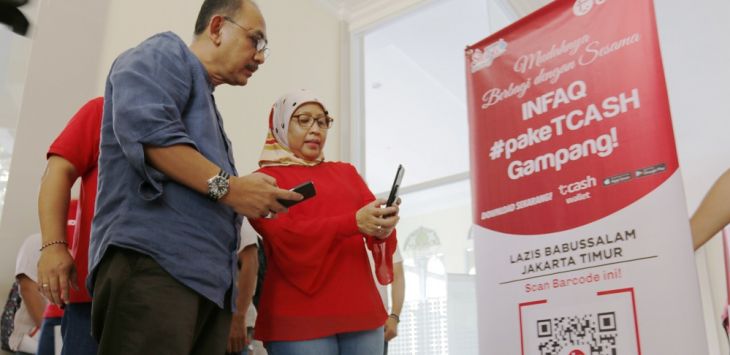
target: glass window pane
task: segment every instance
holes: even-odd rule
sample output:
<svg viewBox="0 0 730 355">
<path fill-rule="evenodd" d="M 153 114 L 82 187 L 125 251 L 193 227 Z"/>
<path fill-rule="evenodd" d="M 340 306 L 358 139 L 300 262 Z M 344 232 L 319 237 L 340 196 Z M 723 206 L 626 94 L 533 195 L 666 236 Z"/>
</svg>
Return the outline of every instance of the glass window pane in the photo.
<svg viewBox="0 0 730 355">
<path fill-rule="evenodd" d="M 0 158 L 0 217 L 4 203 L 4 199 L 9 176 L 10 165 L 13 152 L 15 134 L 21 106 L 32 42 L 30 38 L 21 36 L 12 32 L 9 27 L 0 24 Z M 32 20 L 38 5 L 29 5 L 31 14 L 30 18 Z M 20 8 L 27 13 L 28 8 Z"/>
<path fill-rule="evenodd" d="M 402 195 L 400 219 L 397 229 L 398 244 L 403 255 L 406 286 L 404 307 L 401 313 L 398 337 L 389 343 L 389 354 L 477 354 L 474 279 L 466 274 L 473 263 L 473 244 L 469 236 L 471 221 L 470 181 L 466 179 L 460 181 Z"/>
<path fill-rule="evenodd" d="M 407 172 L 402 184 L 406 186 L 468 171 L 469 165 L 464 64 L 463 53 L 464 47 L 485 37 L 489 31 L 486 0 L 443 0 L 427 6 L 367 33 L 363 36 L 364 70 L 364 100 L 365 156 L 366 178 L 372 190 L 377 193 L 385 192 L 390 188 L 397 164 L 403 163 Z"/>
<path fill-rule="evenodd" d="M 469 180 L 461 181 L 402 195 L 400 219 L 397 229 L 398 244 L 405 260 L 404 267 L 409 268 L 419 268 L 419 259 L 426 259 L 422 264 L 427 270 L 429 266 L 428 260 L 435 256 L 442 259 L 444 273 L 468 273 L 470 251 L 473 247 L 473 243 L 469 236 L 471 221 L 471 188 Z M 435 271 L 433 264 L 430 271 Z"/>
</svg>

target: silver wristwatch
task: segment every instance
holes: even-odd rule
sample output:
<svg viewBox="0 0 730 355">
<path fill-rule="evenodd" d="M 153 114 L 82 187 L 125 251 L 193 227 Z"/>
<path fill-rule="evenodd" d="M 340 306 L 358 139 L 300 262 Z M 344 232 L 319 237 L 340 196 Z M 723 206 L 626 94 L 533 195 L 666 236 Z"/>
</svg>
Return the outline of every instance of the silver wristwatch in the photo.
<svg viewBox="0 0 730 355">
<path fill-rule="evenodd" d="M 217 201 L 228 193 L 229 189 L 229 181 L 230 175 L 222 169 L 217 175 L 207 180 L 208 186 L 208 196 L 212 201 Z"/>
</svg>

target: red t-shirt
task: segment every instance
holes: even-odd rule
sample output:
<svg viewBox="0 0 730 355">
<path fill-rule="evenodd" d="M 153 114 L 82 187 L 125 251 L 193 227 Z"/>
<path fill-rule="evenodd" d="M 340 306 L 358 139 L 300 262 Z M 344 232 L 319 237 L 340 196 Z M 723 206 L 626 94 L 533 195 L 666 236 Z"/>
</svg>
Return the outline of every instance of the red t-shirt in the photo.
<svg viewBox="0 0 730 355">
<path fill-rule="evenodd" d="M 45 309 L 43 314 L 43 318 L 59 318 L 63 317 L 65 311 L 53 303 L 48 303 Z"/>
<path fill-rule="evenodd" d="M 75 230 L 76 222 L 76 217 L 78 206 L 78 200 L 72 199 L 69 203 L 68 211 L 67 216 L 67 222 L 66 241 L 71 248 L 73 244 L 73 235 Z M 48 303 L 44 311 L 43 316 L 45 318 L 59 318 L 63 316 L 64 311 L 53 303 Z"/>
<path fill-rule="evenodd" d="M 75 303 L 90 302 L 91 298 L 85 286 L 85 282 L 88 272 L 88 258 L 89 240 L 96 196 L 101 121 L 103 112 L 103 98 L 99 97 L 91 100 L 82 107 L 71 119 L 65 128 L 51 145 L 47 154 L 47 158 L 53 155 L 59 156 L 69 161 L 75 168 L 81 179 L 79 202 L 80 206 L 76 218 L 77 224 L 73 236 L 71 251 L 77 271 L 77 282 L 78 290 L 70 289 L 70 302 Z"/>
<path fill-rule="evenodd" d="M 355 214 L 362 207 L 375 198 L 351 164 L 326 162 L 313 167 L 295 166 L 263 168 L 259 171 L 274 177 L 280 187 L 288 189 L 310 180 L 314 183 L 316 194 L 313 198 L 291 207 L 288 212 L 277 215 L 275 219 L 255 219 L 251 223 L 263 237 L 267 261 L 267 268 L 258 310 L 255 338 L 265 341 L 292 341 L 319 338 L 339 333 L 374 329 L 383 325 L 387 316 L 373 278 L 364 242 L 373 253 L 376 260 L 387 262 L 383 279 L 392 280 L 392 258 L 397 242 L 395 231 L 385 242 L 361 234 L 358 229 Z"/>
</svg>

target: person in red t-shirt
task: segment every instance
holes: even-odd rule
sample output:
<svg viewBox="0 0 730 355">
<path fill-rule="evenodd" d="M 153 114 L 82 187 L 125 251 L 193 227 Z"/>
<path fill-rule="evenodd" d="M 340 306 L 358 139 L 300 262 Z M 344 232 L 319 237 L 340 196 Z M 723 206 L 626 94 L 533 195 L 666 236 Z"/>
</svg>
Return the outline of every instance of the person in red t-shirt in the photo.
<svg viewBox="0 0 730 355">
<path fill-rule="evenodd" d="M 96 354 L 97 344 L 91 335 L 90 324 L 91 298 L 85 286 L 88 269 L 88 258 L 89 240 L 97 187 L 97 163 L 99 155 L 100 129 L 103 110 L 103 98 L 99 97 L 89 101 L 75 114 L 61 133 L 51 145 L 47 154 L 47 166 L 41 184 L 38 202 L 40 224 L 43 241 L 41 257 L 38 265 L 39 283 L 45 296 L 56 305 L 66 305 L 62 322 L 63 346 L 62 354 L 77 355 Z M 72 187 L 78 178 L 81 178 L 79 205 L 76 228 L 74 232 L 72 245 L 69 251 L 65 237 L 65 216 Z"/>
<path fill-rule="evenodd" d="M 37 353 L 37 355 L 56 355 L 56 344 L 55 331 L 56 327 L 60 327 L 62 318 L 64 313 L 63 309 L 53 303 L 48 303 L 43 314 L 43 320 Z M 78 205 L 78 199 L 72 199 L 69 204 L 67 215 L 66 236 L 66 240 L 71 246 L 73 242 L 73 236 L 76 224 L 76 216 Z"/>
<path fill-rule="evenodd" d="M 387 201 L 375 198 L 353 166 L 343 162 L 324 162 L 323 149 L 332 120 L 320 100 L 309 91 L 301 90 L 284 96 L 275 103 L 269 119 L 269 133 L 259 161 L 259 172 L 272 176 L 280 187 L 288 189 L 307 181 L 313 181 L 317 196 L 290 207 L 287 214 L 251 220 L 252 225 L 263 237 L 267 266 L 254 334 L 254 338 L 264 341 L 270 354 L 382 354 L 384 341 L 383 325 L 388 317 L 374 282 L 364 243 L 374 256 L 376 277 L 381 284 L 389 284 L 393 279 L 392 258 L 397 243 L 395 229 L 398 219 L 399 206 L 381 207 Z"/>
</svg>

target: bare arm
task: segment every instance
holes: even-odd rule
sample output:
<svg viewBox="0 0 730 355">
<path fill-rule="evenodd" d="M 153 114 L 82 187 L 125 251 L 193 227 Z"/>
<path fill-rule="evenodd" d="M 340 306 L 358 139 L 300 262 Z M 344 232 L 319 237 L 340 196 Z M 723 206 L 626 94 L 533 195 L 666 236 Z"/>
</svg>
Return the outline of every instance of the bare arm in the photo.
<svg viewBox="0 0 730 355">
<path fill-rule="evenodd" d="M 46 169 L 41 182 L 38 201 L 38 209 L 43 243 L 54 241 L 66 241 L 67 212 L 72 187 L 74 183 L 79 176 L 73 164 L 67 160 L 59 156 L 54 155 L 48 159 Z"/>
<path fill-rule="evenodd" d="M 220 168 L 206 158 L 191 146 L 181 144 L 166 147 L 144 146 L 145 159 L 154 167 L 172 179 L 206 196 L 208 189 L 207 180 L 219 173 Z M 255 218 L 267 215 L 271 211 L 277 213 L 286 211 L 285 207 L 278 203 L 276 199 L 299 200 L 303 197 L 299 194 L 278 188 L 274 178 L 263 174 L 255 173 L 246 176 L 230 178 L 229 192 L 219 201 L 234 209 L 238 213 L 247 217 Z"/>
<path fill-rule="evenodd" d="M 404 301 L 405 291 L 405 284 L 403 262 L 393 263 L 394 279 L 391 286 L 391 297 L 392 307 L 391 312 L 399 316 L 401 314 Z"/>
<path fill-rule="evenodd" d="M 71 188 L 79 175 L 72 163 L 62 157 L 53 155 L 48 159 L 46 169 L 41 182 L 38 200 L 38 210 L 43 244 L 55 241 L 65 241 L 68 210 Z M 68 291 L 69 286 L 75 287 L 75 272 L 73 260 L 65 244 L 55 244 L 43 249 L 38 264 L 38 283 L 49 285 L 43 288 L 43 295 L 52 302 L 59 305 L 69 300 Z"/>
<path fill-rule="evenodd" d="M 239 353 L 249 341 L 246 336 L 246 321 L 245 317 L 252 300 L 253 295 L 256 285 L 258 269 L 258 253 L 256 245 L 252 244 L 244 248 L 239 254 L 239 259 L 241 263 L 241 269 L 239 272 L 237 284 L 238 289 L 238 293 L 236 301 L 236 311 L 233 316 L 230 329 L 227 351 L 230 353 Z"/>
<path fill-rule="evenodd" d="M 252 301 L 252 299 L 256 286 L 259 266 L 257 245 L 253 244 L 244 248 L 239 254 L 241 262 L 241 271 L 238 278 L 238 289 L 237 308 L 245 314 Z"/>
<path fill-rule="evenodd" d="M 695 250 L 699 248 L 728 224 L 730 223 L 730 169 L 721 175 L 708 192 L 690 220 L 693 239 L 693 243 Z"/>
<path fill-rule="evenodd" d="M 19 292 L 22 298 L 22 302 L 24 303 L 27 310 L 33 320 L 36 327 L 40 328 L 43 321 L 43 315 L 46 304 L 42 294 L 38 291 L 38 284 L 24 274 L 22 274 L 17 276 L 19 287 Z"/>
<path fill-rule="evenodd" d="M 404 301 L 405 291 L 405 284 L 403 264 L 402 262 L 393 263 L 393 274 L 394 278 L 391 287 L 391 314 L 395 314 L 398 318 L 398 319 L 389 316 L 385 325 L 385 340 L 389 341 L 397 336 L 397 330 L 399 319 L 401 314 Z"/>
</svg>

